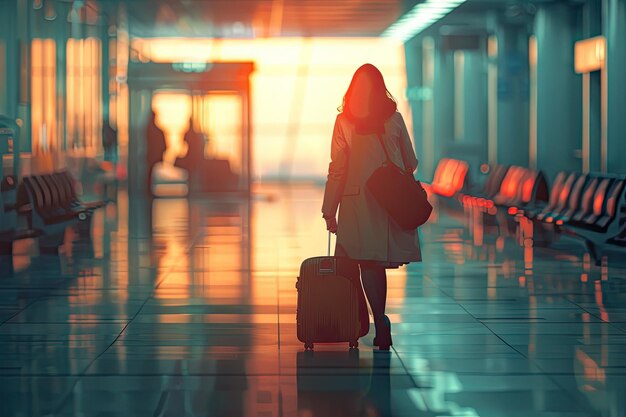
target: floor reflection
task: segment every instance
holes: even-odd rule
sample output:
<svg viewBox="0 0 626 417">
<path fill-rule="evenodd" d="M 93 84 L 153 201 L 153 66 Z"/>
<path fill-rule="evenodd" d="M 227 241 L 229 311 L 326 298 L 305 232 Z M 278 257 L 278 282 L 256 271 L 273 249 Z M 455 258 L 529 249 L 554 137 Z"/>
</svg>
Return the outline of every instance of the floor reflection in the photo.
<svg viewBox="0 0 626 417">
<path fill-rule="evenodd" d="M 495 236 L 466 217 L 443 211 L 421 230 L 425 262 L 389 272 L 388 311 L 393 324 L 394 350 L 385 354 L 372 349 L 373 327 L 355 352 L 343 345 L 316 345 L 316 352 L 305 352 L 296 337 L 295 316 L 297 294 L 293 285 L 302 259 L 326 253 L 327 237 L 319 211 L 322 189 L 312 185 L 257 185 L 251 200 L 234 197 L 175 198 L 147 200 L 119 190 L 116 200 L 95 215 L 89 241 L 68 234 L 62 256 L 39 255 L 35 242 L 19 241 L 9 265 L 2 259 L 0 291 L 0 415 L 259 416 L 551 416 L 599 417 L 624 415 L 626 408 L 622 394 L 626 386 L 626 271 L 610 263 L 596 268 L 576 243 L 543 248 L 523 244 L 531 232 Z"/>
<path fill-rule="evenodd" d="M 298 415 L 315 417 L 320 416 L 392 416 L 390 370 L 391 354 L 387 352 L 373 352 L 373 357 L 362 358 L 358 349 L 347 351 L 309 351 L 297 353 L 297 375 Z"/>
</svg>

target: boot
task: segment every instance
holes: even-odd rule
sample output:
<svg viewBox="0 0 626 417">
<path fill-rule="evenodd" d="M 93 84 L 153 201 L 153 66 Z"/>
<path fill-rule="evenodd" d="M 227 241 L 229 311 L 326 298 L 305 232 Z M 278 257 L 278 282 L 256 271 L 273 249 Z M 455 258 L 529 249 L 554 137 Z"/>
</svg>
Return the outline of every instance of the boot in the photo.
<svg viewBox="0 0 626 417">
<path fill-rule="evenodd" d="M 377 319 L 375 319 L 376 337 L 374 338 L 373 345 L 379 347 L 379 350 L 388 351 L 392 345 L 391 330 L 391 324 L 389 319 L 387 315 L 383 315 Z"/>
</svg>

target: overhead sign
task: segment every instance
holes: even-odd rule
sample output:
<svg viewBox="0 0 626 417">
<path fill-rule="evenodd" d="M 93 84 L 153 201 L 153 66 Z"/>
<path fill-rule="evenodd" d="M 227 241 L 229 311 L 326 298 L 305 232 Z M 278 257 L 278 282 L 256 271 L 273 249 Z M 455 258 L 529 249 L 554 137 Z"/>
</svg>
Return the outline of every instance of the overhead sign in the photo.
<svg viewBox="0 0 626 417">
<path fill-rule="evenodd" d="M 606 48 L 606 41 L 603 35 L 579 41 L 575 43 L 575 71 L 580 74 L 587 73 L 603 69 L 605 64 Z"/>
<path fill-rule="evenodd" d="M 195 73 L 205 72 L 211 69 L 211 65 L 209 63 L 201 62 L 176 62 L 172 64 L 172 68 L 176 71 L 180 72 Z"/>
</svg>

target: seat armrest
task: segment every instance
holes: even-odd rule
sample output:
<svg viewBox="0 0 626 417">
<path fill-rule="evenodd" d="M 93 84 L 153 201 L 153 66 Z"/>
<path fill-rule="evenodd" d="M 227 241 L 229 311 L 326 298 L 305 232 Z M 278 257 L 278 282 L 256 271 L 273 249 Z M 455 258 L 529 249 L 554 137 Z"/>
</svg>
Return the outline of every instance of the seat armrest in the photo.
<svg viewBox="0 0 626 417">
<path fill-rule="evenodd" d="M 28 203 L 21 206 L 17 207 L 17 210 L 19 214 L 27 214 L 31 212 L 32 212 L 32 205 L 29 203 Z"/>
</svg>

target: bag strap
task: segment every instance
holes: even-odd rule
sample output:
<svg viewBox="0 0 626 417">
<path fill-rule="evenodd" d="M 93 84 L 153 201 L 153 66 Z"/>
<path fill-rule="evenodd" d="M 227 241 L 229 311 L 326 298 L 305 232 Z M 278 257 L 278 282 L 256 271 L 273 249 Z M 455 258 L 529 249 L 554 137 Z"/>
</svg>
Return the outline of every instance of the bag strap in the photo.
<svg viewBox="0 0 626 417">
<path fill-rule="evenodd" d="M 381 133 L 376 133 L 376 137 L 378 138 L 378 142 L 380 142 L 380 147 L 381 145 L 383 147 L 383 151 L 385 151 L 385 162 L 389 164 L 391 164 L 394 162 L 391 162 L 391 158 L 389 158 L 389 152 L 387 152 L 387 146 L 386 148 L 385 143 L 383 140 L 383 135 L 379 134 Z"/>
<path fill-rule="evenodd" d="M 378 133 L 377 132 L 377 137 L 384 151 L 386 159 L 384 163 L 384 164 L 388 164 L 395 165 L 391 160 L 390 158 L 387 150 L 382 137 L 382 134 Z M 401 147 L 400 146 L 400 150 L 404 167 L 403 171 L 408 173 L 407 169 L 406 168 L 407 164 L 406 163 L 404 154 Z"/>
<path fill-rule="evenodd" d="M 399 147 L 405 172 L 406 172 L 410 175 L 413 176 L 413 172 L 411 171 L 409 171 L 409 164 L 407 163 L 406 156 L 403 146 L 400 144 L 399 143 Z"/>
<path fill-rule="evenodd" d="M 392 162 L 390 158 L 387 150 L 383 140 L 382 138 L 382 134 L 378 133 L 377 132 L 377 137 L 384 151 L 386 159 L 385 163 L 390 164 L 392 164 Z"/>
</svg>

